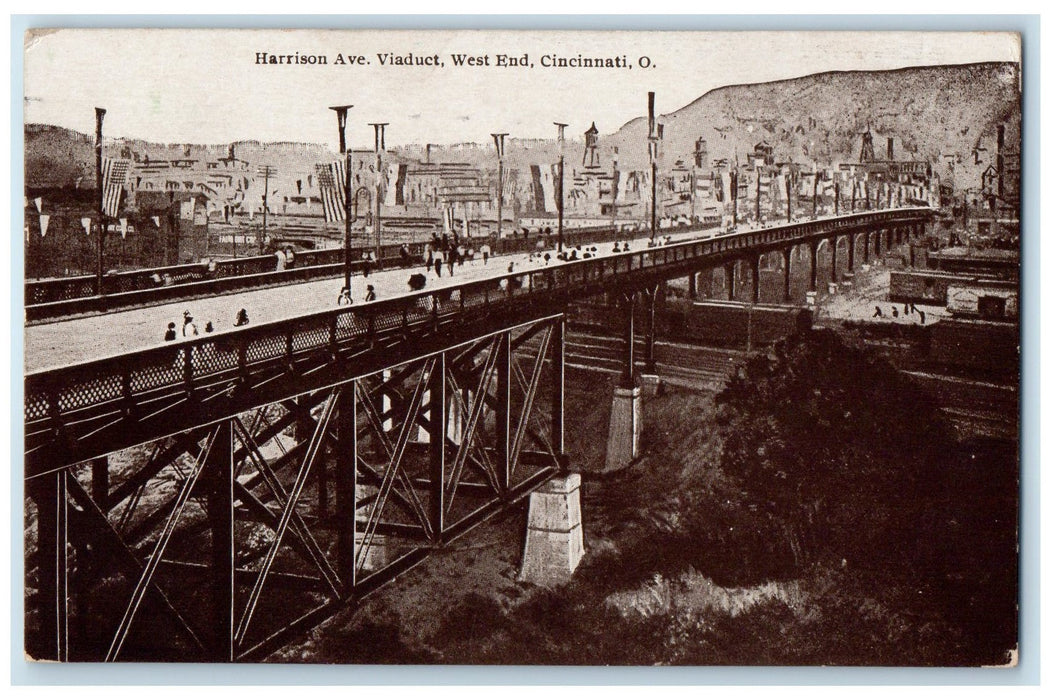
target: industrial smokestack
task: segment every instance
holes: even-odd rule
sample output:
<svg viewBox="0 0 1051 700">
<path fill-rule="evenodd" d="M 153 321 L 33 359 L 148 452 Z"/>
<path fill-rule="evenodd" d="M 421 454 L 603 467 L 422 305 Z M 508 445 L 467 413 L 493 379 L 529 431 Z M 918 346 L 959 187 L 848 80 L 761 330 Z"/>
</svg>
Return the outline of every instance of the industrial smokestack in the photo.
<svg viewBox="0 0 1051 700">
<path fill-rule="evenodd" d="M 655 92 L 648 92 L 648 136 L 652 139 L 655 135 Z"/>
<path fill-rule="evenodd" d="M 888 137 L 887 142 L 887 161 L 894 161 L 894 141 L 893 137 Z"/>
</svg>

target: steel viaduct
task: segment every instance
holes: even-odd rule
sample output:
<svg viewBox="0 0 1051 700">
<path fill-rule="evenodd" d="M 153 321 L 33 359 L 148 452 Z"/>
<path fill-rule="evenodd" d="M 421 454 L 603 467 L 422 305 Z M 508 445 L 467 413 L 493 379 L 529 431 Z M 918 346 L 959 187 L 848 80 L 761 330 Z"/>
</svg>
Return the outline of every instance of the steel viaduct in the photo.
<svg viewBox="0 0 1051 700">
<path fill-rule="evenodd" d="M 607 468 L 620 468 L 638 456 L 642 406 L 633 348 L 637 315 L 646 338 L 645 374 L 658 372 L 652 356 L 655 291 L 660 283 L 724 265 L 730 277 L 739 263 L 751 269 L 751 298 L 758 302 L 760 258 L 784 255 L 787 294 L 793 248 L 803 246 L 810 256 L 810 290 L 817 289 L 818 245 L 829 242 L 835 277 L 844 251 L 847 269 L 923 232 L 933 213 L 927 208 L 900 208 L 852 214 L 743 231 L 507 273 L 440 289 L 303 315 L 24 376 L 24 481 L 26 504 L 26 651 L 35 658 L 57 660 L 253 660 L 265 654 L 410 568 L 431 553 L 528 496 L 547 500 L 537 518 L 568 514 L 572 532 L 529 531 L 521 575 L 538 578 L 568 576 L 582 552 L 576 476 L 565 450 L 563 413 L 567 305 L 598 294 L 615 295 L 628 339 L 608 433 Z"/>
</svg>

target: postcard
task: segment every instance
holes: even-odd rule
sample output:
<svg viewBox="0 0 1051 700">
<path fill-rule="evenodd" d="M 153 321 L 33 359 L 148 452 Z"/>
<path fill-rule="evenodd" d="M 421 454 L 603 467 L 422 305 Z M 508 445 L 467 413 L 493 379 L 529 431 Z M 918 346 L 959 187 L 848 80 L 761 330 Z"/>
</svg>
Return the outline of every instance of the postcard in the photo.
<svg viewBox="0 0 1051 700">
<path fill-rule="evenodd" d="M 24 654 L 34 661 L 492 665 L 1009 667 L 1018 663 L 1020 303 L 1022 100 L 1021 36 L 1006 32 L 759 31 L 754 32 L 142 29 L 30 29 L 24 45 Z"/>
</svg>

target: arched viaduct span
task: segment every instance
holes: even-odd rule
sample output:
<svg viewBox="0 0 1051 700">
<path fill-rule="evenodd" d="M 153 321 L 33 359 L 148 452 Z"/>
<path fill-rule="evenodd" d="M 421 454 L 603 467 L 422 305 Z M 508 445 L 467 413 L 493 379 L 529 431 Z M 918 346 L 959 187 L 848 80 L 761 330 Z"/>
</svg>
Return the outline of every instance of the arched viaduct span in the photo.
<svg viewBox="0 0 1051 700">
<path fill-rule="evenodd" d="M 494 514 L 540 488 L 541 518 L 573 517 L 574 480 L 563 447 L 565 309 L 571 301 L 604 292 L 621 295 L 627 333 L 634 334 L 635 298 L 641 293 L 652 305 L 658 283 L 743 260 L 752 266 L 752 298 L 758 298 L 758 268 L 762 255 L 785 255 L 800 244 L 811 252 L 811 290 L 815 287 L 819 242 L 847 239 L 848 269 L 853 269 L 859 243 L 864 257 L 922 232 L 932 211 L 912 207 L 800 222 L 495 276 L 482 282 L 333 310 L 26 376 L 24 405 L 26 506 L 38 527 L 26 564 L 35 594 L 27 598 L 27 651 L 40 659 L 252 659 L 375 588 Z M 638 455 L 639 400 L 630 341 L 611 421 L 607 460 L 617 467 Z M 576 530 L 551 533 L 540 527 L 531 546 L 549 550 L 539 558 L 570 570 L 581 553 L 578 509 Z"/>
</svg>

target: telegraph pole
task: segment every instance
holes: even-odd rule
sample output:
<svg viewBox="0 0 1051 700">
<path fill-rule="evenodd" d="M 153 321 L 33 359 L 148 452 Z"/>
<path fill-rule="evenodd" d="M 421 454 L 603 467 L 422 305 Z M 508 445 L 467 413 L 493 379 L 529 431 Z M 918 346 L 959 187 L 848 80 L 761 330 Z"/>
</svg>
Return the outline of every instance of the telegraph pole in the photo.
<svg viewBox="0 0 1051 700">
<path fill-rule="evenodd" d="M 344 200 L 345 234 L 344 244 L 345 248 L 345 286 L 349 295 L 351 288 L 351 267 L 352 263 L 351 234 L 352 219 L 351 214 L 351 195 L 352 181 L 351 177 L 352 157 L 351 150 L 347 148 L 345 131 L 348 111 L 353 105 L 329 107 L 337 114 L 340 154 L 344 156 L 345 161 L 344 176 Z"/>
<path fill-rule="evenodd" d="M 791 200 L 791 194 L 793 183 L 793 179 L 790 171 L 785 178 L 785 183 L 787 210 L 787 220 L 790 224 L 792 219 Z"/>
<path fill-rule="evenodd" d="M 557 209 L 558 218 L 557 223 L 558 247 L 558 252 L 563 252 L 564 228 L 564 216 L 563 212 L 564 208 L 564 129 L 569 124 L 555 122 L 558 132 L 559 170 L 559 183 Z"/>
<path fill-rule="evenodd" d="M 103 296 L 104 248 L 105 229 L 104 218 L 104 200 L 105 196 L 103 179 L 102 166 L 103 121 L 107 109 L 95 107 L 96 120 L 95 163 L 97 194 L 97 204 L 98 238 L 96 280 L 96 291 L 99 296 Z"/>
<path fill-rule="evenodd" d="M 385 128 L 389 123 L 369 123 L 374 127 L 375 135 L 375 166 L 376 170 L 375 177 L 374 217 L 375 239 L 375 253 L 377 264 L 380 258 L 381 236 L 381 218 L 380 185 L 382 177 L 382 159 L 381 155 L 385 150 Z"/>
<path fill-rule="evenodd" d="M 504 143 L 507 133 L 492 133 L 498 158 L 497 197 L 497 238 L 502 238 L 502 213 L 503 191 L 503 183 L 504 179 L 503 174 Z"/>
</svg>

